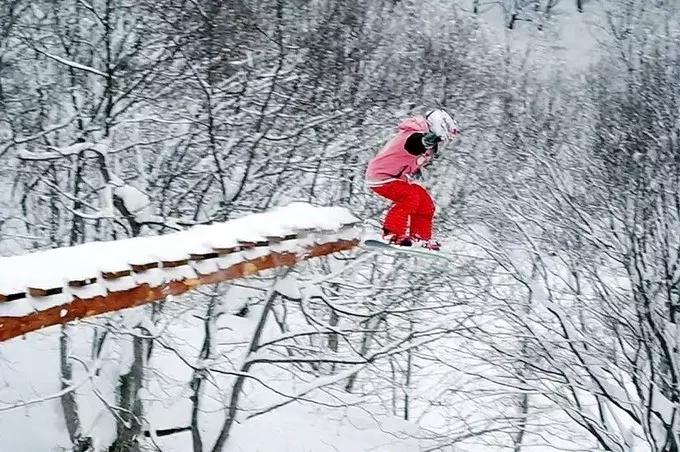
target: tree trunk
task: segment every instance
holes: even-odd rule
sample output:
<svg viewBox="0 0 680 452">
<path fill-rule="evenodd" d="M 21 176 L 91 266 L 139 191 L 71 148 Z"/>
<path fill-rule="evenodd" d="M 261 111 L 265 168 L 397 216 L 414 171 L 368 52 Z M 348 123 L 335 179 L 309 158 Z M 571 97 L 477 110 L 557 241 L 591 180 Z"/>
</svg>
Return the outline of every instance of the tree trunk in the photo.
<svg viewBox="0 0 680 452">
<path fill-rule="evenodd" d="M 527 376 L 529 372 L 526 362 L 531 362 L 532 357 L 529 349 L 528 351 L 528 340 L 523 337 L 520 343 L 520 354 L 522 361 L 518 370 L 518 377 L 520 385 L 523 391 L 520 395 L 518 404 L 519 410 L 519 420 L 516 434 L 513 438 L 514 448 L 514 452 L 521 452 L 526 429 L 529 412 L 529 395 L 526 391 L 527 381 Z M 533 262 L 530 279 L 530 283 L 527 287 L 527 302 L 524 308 L 524 318 L 528 317 L 534 303 L 534 295 L 533 284 L 539 283 L 537 262 Z"/>
<path fill-rule="evenodd" d="M 337 333 L 330 333 L 328 339 L 328 348 L 334 352 L 338 352 L 338 346 L 339 342 Z M 329 325 L 336 327 L 339 322 L 339 317 L 336 311 L 331 310 L 329 322 Z"/>
<path fill-rule="evenodd" d="M 363 334 L 360 352 L 362 356 L 367 352 L 370 346 L 372 340 L 375 333 L 369 331 Z M 352 392 L 358 373 L 353 373 L 348 379 L 344 389 L 347 393 Z M 370 319 L 365 323 L 362 324 L 362 328 L 365 324 L 365 328 L 370 330 L 375 328 L 385 319 L 385 315 L 381 315 L 377 320 L 374 325 L 371 326 Z"/>
<path fill-rule="evenodd" d="M 409 394 L 411 382 L 412 366 L 412 360 L 413 350 L 409 348 L 407 352 L 407 364 L 405 380 L 404 401 L 404 411 L 403 409 L 404 420 L 409 420 L 410 412 L 410 398 Z"/>
<path fill-rule="evenodd" d="M 144 344 L 146 340 L 140 337 L 133 338 L 133 349 L 134 359 L 129 372 L 119 378 L 120 385 L 118 399 L 118 407 L 122 408 L 118 411 L 117 424 L 117 437 L 113 444 L 109 447 L 109 452 L 140 452 L 140 447 L 138 439 L 141 429 L 141 419 L 143 414 L 142 403 L 138 395 L 140 389 L 142 388 L 145 362 L 144 361 Z"/>
<path fill-rule="evenodd" d="M 190 385 L 193 392 L 190 398 L 192 403 L 191 418 L 191 429 L 193 448 L 194 452 L 203 452 L 203 445 L 199 427 L 199 415 L 201 411 L 200 403 L 203 385 L 207 376 L 206 370 L 201 368 L 194 371 Z M 217 296 L 213 295 L 210 299 L 206 313 L 204 324 L 204 340 L 201 352 L 199 356 L 201 363 L 212 356 L 212 348 L 215 326 L 215 307 L 217 303 Z"/>
<path fill-rule="evenodd" d="M 68 391 L 60 397 L 62 409 L 69 437 L 73 444 L 73 452 L 82 452 L 92 450 L 92 443 L 91 438 L 82 436 L 81 428 L 75 391 Z M 73 375 L 72 366 L 69 361 L 70 353 L 69 336 L 68 332 L 70 327 L 66 325 L 62 325 L 60 339 L 60 357 L 61 379 L 61 389 L 64 390 L 73 384 Z"/>
<path fill-rule="evenodd" d="M 527 393 L 523 393 L 520 397 L 519 407 L 520 409 L 520 419 L 516 436 L 513 438 L 514 446 L 514 452 L 521 452 L 523 443 L 523 439 L 526 431 L 527 422 L 527 418 L 529 410 L 529 396 Z"/>
<path fill-rule="evenodd" d="M 221 452 L 224 448 L 239 409 L 239 404 L 240 394 L 248 372 L 253 364 L 248 361 L 248 356 L 257 351 L 262 333 L 263 333 L 267 320 L 268 314 L 272 307 L 276 299 L 278 294 L 273 288 L 266 300 L 261 315 L 250 342 L 245 361 L 238 371 L 240 375 L 237 377 L 232 388 L 229 404 L 225 407 L 226 411 L 222 427 L 212 450 L 214 452 Z"/>
</svg>

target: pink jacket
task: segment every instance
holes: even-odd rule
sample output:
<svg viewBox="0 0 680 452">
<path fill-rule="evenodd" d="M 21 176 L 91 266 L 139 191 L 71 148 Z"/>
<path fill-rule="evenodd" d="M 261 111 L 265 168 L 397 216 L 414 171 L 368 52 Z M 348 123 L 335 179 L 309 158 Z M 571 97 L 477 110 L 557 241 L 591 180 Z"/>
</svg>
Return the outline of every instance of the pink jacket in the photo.
<svg viewBox="0 0 680 452">
<path fill-rule="evenodd" d="M 403 180 L 408 181 L 408 177 L 413 174 L 424 164 L 429 161 L 432 155 L 431 151 L 428 151 L 424 154 L 418 156 L 410 154 L 405 148 L 406 139 L 414 132 L 426 133 L 430 130 L 428 124 L 425 118 L 421 116 L 417 116 L 404 120 L 399 126 L 399 131 L 368 164 L 366 175 L 366 182 L 369 187 L 374 186 L 378 186 L 394 180 Z"/>
</svg>

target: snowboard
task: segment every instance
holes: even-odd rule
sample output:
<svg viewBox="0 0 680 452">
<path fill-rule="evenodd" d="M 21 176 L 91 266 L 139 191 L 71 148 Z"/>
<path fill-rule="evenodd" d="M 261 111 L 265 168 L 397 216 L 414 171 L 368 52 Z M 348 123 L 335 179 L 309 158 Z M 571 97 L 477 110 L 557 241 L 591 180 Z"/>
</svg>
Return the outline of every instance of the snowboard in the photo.
<svg viewBox="0 0 680 452">
<path fill-rule="evenodd" d="M 413 255 L 445 260 L 449 261 L 451 257 L 440 251 L 434 251 L 418 247 L 408 247 L 389 244 L 383 241 L 375 239 L 367 239 L 363 241 L 363 246 L 373 249 L 388 252 Z"/>
</svg>

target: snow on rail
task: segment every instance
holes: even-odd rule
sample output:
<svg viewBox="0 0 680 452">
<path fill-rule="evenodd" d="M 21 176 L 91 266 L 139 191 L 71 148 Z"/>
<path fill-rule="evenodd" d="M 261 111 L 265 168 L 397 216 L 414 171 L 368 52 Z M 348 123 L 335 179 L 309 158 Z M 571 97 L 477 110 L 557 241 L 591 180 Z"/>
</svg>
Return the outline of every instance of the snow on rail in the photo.
<svg viewBox="0 0 680 452">
<path fill-rule="evenodd" d="M 185 231 L 164 235 L 105 242 L 97 242 L 17 256 L 0 258 L 0 341 L 45 326 L 162 299 L 171 294 L 182 293 L 196 286 L 236 278 L 281 265 L 294 265 L 299 260 L 352 248 L 358 243 L 360 231 L 356 226 L 360 221 L 346 209 L 337 207 L 318 207 L 303 203 L 294 204 L 222 223 L 194 227 Z M 23 326 L 18 325 L 19 317 L 24 322 Z M 56 314 L 64 320 L 55 319 Z"/>
</svg>

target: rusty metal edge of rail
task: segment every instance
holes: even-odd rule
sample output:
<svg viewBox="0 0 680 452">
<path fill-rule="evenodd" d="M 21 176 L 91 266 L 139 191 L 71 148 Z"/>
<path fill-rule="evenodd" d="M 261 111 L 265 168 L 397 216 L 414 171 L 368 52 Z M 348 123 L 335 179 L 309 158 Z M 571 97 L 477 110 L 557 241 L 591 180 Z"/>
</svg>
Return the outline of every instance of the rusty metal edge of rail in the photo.
<svg viewBox="0 0 680 452">
<path fill-rule="evenodd" d="M 111 292 L 106 295 L 86 299 L 74 298 L 71 302 L 41 310 L 19 317 L 0 317 L 0 342 L 8 340 L 39 329 L 97 315 L 135 307 L 156 301 L 164 301 L 168 296 L 182 294 L 203 285 L 217 283 L 253 275 L 264 270 L 281 267 L 292 267 L 301 261 L 352 249 L 359 244 L 359 239 L 347 240 L 342 239 L 332 242 L 307 246 L 303 252 L 271 252 L 266 255 L 237 263 L 227 268 L 179 281 L 172 281 L 153 287 L 145 283 L 123 291 Z"/>
</svg>

